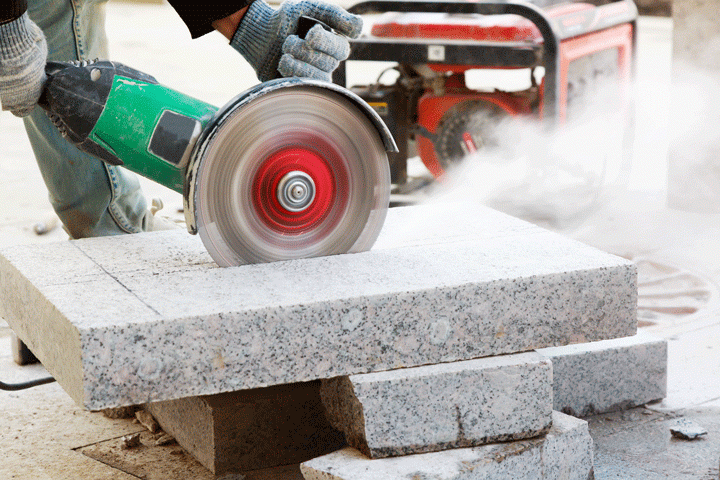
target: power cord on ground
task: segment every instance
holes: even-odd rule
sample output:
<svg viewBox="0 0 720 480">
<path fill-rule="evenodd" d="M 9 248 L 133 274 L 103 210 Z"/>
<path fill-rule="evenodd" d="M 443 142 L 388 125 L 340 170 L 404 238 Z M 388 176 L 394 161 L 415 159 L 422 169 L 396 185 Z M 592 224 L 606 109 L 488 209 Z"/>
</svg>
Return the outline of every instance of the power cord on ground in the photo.
<svg viewBox="0 0 720 480">
<path fill-rule="evenodd" d="M 44 377 L 41 378 L 25 382 L 11 384 L 0 381 L 0 390 L 11 391 L 16 391 L 23 390 L 39 386 L 50 383 L 55 382 L 55 379 L 52 377 Z"/>
</svg>

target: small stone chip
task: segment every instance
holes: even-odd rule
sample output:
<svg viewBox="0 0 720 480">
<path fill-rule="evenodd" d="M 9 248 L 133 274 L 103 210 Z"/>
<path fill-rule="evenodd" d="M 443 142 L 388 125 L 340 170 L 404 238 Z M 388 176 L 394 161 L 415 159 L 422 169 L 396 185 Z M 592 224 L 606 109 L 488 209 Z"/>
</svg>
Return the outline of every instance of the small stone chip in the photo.
<svg viewBox="0 0 720 480">
<path fill-rule="evenodd" d="M 123 442 L 122 445 L 122 449 L 131 449 L 140 446 L 141 443 L 140 438 L 140 433 L 134 433 L 136 434 L 127 435 L 121 438 Z"/>
<path fill-rule="evenodd" d="M 672 436 L 678 438 L 686 440 L 694 440 L 708 433 L 704 428 L 687 419 L 683 418 L 678 420 L 676 424 L 670 428 Z"/>
<path fill-rule="evenodd" d="M 125 406 L 127 407 L 108 408 L 101 411 L 104 416 L 111 419 L 125 419 L 134 417 L 134 414 L 139 410 L 140 406 Z"/>
<path fill-rule="evenodd" d="M 54 217 L 47 220 L 38 222 L 33 225 L 33 230 L 38 236 L 47 234 L 56 228 L 58 224 L 58 217 Z"/>
<path fill-rule="evenodd" d="M 142 410 L 135 412 L 136 419 L 146 428 L 152 433 L 156 433 L 161 430 L 159 425 L 157 422 L 149 412 Z"/>
<path fill-rule="evenodd" d="M 168 434 L 163 432 L 160 436 L 156 438 L 154 442 L 154 446 L 157 446 L 168 445 L 175 442 L 175 438 Z"/>
</svg>

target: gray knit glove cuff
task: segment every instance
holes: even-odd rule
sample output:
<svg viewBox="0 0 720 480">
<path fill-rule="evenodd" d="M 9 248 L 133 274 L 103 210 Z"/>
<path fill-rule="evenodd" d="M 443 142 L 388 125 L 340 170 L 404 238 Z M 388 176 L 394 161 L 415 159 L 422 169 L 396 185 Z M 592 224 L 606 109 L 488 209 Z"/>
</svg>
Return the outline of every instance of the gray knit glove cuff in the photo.
<svg viewBox="0 0 720 480">
<path fill-rule="evenodd" d="M 349 43 L 345 37 L 358 38 L 362 28 L 362 19 L 358 16 L 350 14 L 340 7 L 314 0 L 286 0 L 277 11 L 271 7 L 263 0 L 255 0 L 248 9 L 230 43 L 234 48 L 240 52 L 255 70 L 259 79 L 265 81 L 281 76 L 288 77 L 294 76 L 307 77 L 329 81 L 331 73 L 336 69 L 340 62 L 349 56 Z M 322 21 L 341 35 L 327 31 L 318 24 L 311 29 L 302 40 L 295 34 L 300 16 L 306 16 Z"/>
<path fill-rule="evenodd" d="M 17 116 L 25 116 L 31 113 L 35 106 L 40 95 L 45 78 L 45 66 L 47 58 L 47 44 L 42 31 L 25 13 L 19 19 L 0 25 L 0 101 L 3 110 L 8 110 Z"/>
</svg>

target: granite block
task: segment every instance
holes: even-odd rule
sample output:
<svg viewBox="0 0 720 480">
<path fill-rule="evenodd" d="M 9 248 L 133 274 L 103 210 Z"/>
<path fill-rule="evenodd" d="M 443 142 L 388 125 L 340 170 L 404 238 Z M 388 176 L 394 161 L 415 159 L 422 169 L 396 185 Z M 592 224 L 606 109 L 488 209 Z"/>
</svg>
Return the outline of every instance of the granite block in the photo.
<svg viewBox="0 0 720 480">
<path fill-rule="evenodd" d="M 144 406 L 155 418 L 165 431 L 169 433 L 191 454 L 201 463 L 215 474 L 267 468 L 298 463 L 337 450 L 345 445 L 344 435 L 332 427 L 326 418 L 319 394 L 320 381 L 292 384 L 207 396 L 194 397 L 148 404 Z"/>
<path fill-rule="evenodd" d="M 487 480 L 588 480 L 593 478 L 593 444 L 586 422 L 557 412 L 553 412 L 553 426 L 546 436 L 540 438 L 461 449 L 381 459 L 369 459 L 357 450 L 349 447 L 301 464 L 301 471 L 306 480 Z"/>
<path fill-rule="evenodd" d="M 537 351 L 552 361 L 553 367 L 553 404 L 555 409 L 574 416 L 586 416 L 626 409 L 664 398 L 667 391 L 667 341 L 642 332 L 634 336 L 590 343 L 541 349 Z"/>
<path fill-rule="evenodd" d="M 546 432 L 550 428 L 552 413 L 552 366 L 549 360 L 534 352 L 497 356 L 459 362 L 340 377 L 322 381 L 321 396 L 332 424 L 345 433 L 349 445 L 371 458 L 378 458 L 444 450 L 534 437 Z"/>
<path fill-rule="evenodd" d="M 484 207 L 471 204 L 442 204 L 391 209 L 378 242 L 370 252 L 219 269 L 210 259 L 199 238 L 179 230 L 79 240 L 54 244 L 9 247 L 0 253 L 0 314 L 78 403 L 92 410 L 423 365 L 450 362 L 631 335 L 636 331 L 636 269 L 632 263 Z"/>
</svg>

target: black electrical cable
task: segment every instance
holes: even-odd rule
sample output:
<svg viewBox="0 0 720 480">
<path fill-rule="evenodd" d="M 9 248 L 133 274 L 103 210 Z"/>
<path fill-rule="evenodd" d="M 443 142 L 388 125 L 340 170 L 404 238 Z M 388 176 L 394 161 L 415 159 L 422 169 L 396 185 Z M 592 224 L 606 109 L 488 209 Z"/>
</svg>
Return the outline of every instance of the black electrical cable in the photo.
<svg viewBox="0 0 720 480">
<path fill-rule="evenodd" d="M 45 377 L 25 382 L 12 384 L 6 383 L 0 381 L 0 390 L 11 391 L 16 391 L 23 390 L 54 382 L 56 380 L 52 377 Z"/>
</svg>

